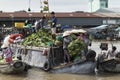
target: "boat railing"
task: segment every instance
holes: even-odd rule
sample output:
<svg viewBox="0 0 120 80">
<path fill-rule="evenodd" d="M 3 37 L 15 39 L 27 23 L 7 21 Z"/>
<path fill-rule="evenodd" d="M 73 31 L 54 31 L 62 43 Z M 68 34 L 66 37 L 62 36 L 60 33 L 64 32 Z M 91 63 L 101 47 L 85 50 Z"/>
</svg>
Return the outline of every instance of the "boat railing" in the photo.
<svg viewBox="0 0 120 80">
<path fill-rule="evenodd" d="M 43 58 L 44 60 L 44 61 L 48 61 L 50 65 L 51 69 L 52 68 L 59 65 L 60 64 L 64 62 L 64 55 L 62 46 L 52 47 L 42 47 L 28 46 L 26 47 L 22 45 L 19 45 L 11 44 L 12 49 L 13 47 L 14 53 L 21 54 L 22 54 L 22 56 L 26 55 L 27 56 L 31 56 L 29 57 L 24 57 L 24 60 L 30 60 L 28 61 L 24 61 L 29 64 L 29 63 L 33 63 L 35 66 L 40 67 L 38 66 L 42 63 L 40 62 L 43 62 L 42 65 L 43 63 L 44 65 Z M 43 55 L 43 52 L 44 48 L 47 48 L 48 52 L 48 55 Z M 37 55 L 37 56 L 36 60 L 33 60 L 32 62 L 33 56 L 34 58 L 33 54 L 36 55 Z M 21 50 L 23 51 L 19 51 L 19 49 Z M 38 60 L 39 62 L 37 62 Z M 36 63 L 38 64 L 35 64 Z"/>
<path fill-rule="evenodd" d="M 50 48 L 50 52 L 48 56 L 48 61 L 50 61 L 51 68 L 52 67 L 54 67 L 59 65 L 64 62 L 64 54 L 62 46 L 57 46 L 59 47 L 52 47 Z"/>
</svg>

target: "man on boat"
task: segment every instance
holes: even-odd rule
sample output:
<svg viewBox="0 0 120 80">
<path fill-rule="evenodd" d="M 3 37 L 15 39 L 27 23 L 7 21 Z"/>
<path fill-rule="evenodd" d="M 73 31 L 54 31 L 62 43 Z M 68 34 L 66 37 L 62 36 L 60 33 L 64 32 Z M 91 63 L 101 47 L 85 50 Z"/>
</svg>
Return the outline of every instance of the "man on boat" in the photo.
<svg viewBox="0 0 120 80">
<path fill-rule="evenodd" d="M 96 72 L 100 70 L 102 70 L 100 66 L 103 64 L 101 63 L 105 61 L 106 58 L 107 60 L 108 47 L 108 43 L 101 43 L 100 47 L 101 51 L 96 57 L 96 66 L 95 70 Z"/>
<path fill-rule="evenodd" d="M 112 59 L 115 58 L 116 54 L 117 56 L 118 51 L 115 45 L 114 47 L 113 45 L 112 49 L 108 50 L 108 54 L 107 55 L 108 59 Z"/>
<path fill-rule="evenodd" d="M 98 57 L 96 57 L 98 61 L 99 59 L 99 62 L 103 62 L 106 58 L 107 60 L 108 48 L 108 43 L 101 43 L 100 47 L 101 51 L 97 56 Z"/>
<path fill-rule="evenodd" d="M 51 23 L 51 30 L 52 34 L 56 34 L 56 29 L 57 19 L 55 15 L 55 12 L 51 12 L 51 19 L 50 17 Z"/>
<path fill-rule="evenodd" d="M 40 28 L 44 28 L 45 26 L 46 15 L 45 17 L 44 15 L 41 19 L 35 22 L 35 30 L 38 31 L 39 31 Z"/>
</svg>

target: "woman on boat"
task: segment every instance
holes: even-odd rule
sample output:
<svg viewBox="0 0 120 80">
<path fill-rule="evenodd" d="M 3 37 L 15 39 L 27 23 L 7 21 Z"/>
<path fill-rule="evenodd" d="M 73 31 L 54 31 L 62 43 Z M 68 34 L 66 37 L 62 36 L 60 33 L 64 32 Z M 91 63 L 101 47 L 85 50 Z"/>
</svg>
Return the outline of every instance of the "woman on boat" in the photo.
<svg viewBox="0 0 120 80">
<path fill-rule="evenodd" d="M 84 43 L 83 47 L 85 48 L 82 50 L 81 49 L 81 54 L 83 59 L 86 59 L 87 54 L 88 50 L 88 46 L 91 46 L 91 41 L 89 39 L 87 34 L 85 33 L 79 33 L 79 34 L 78 38 L 82 40 Z"/>
<path fill-rule="evenodd" d="M 4 43 L 1 47 L 2 49 L 2 56 L 5 60 L 7 62 L 12 62 L 13 61 L 12 58 L 12 51 L 8 45 L 7 47 Z"/>
<path fill-rule="evenodd" d="M 64 62 L 70 62 L 70 55 L 68 50 L 68 46 L 71 41 L 72 41 L 72 36 L 71 38 L 70 33 L 66 32 L 64 32 L 63 35 L 63 44 L 64 56 Z"/>
<path fill-rule="evenodd" d="M 4 56 L 6 62 L 12 62 L 13 61 L 12 58 L 12 51 L 9 46 L 10 43 L 13 43 L 20 42 L 23 35 L 21 34 L 10 34 L 12 35 L 7 35 L 4 40 L 3 43 L 2 47 L 1 45 L 2 51 L 2 56 Z"/>
</svg>

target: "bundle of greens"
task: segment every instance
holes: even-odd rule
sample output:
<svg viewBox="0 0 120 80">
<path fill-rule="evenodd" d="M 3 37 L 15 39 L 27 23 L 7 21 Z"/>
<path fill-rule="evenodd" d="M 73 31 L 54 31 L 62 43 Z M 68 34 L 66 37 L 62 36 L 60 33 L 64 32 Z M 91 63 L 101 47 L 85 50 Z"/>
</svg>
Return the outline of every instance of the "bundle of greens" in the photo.
<svg viewBox="0 0 120 80">
<path fill-rule="evenodd" d="M 76 39 L 69 43 L 71 44 L 68 45 L 68 49 L 71 56 L 75 57 L 80 56 L 80 53 L 82 49 L 83 51 L 85 44 L 86 43 L 82 40 L 78 38 Z"/>
<path fill-rule="evenodd" d="M 43 28 L 41 29 L 37 32 L 32 34 L 24 39 L 22 43 L 22 45 L 29 46 L 37 46 L 35 47 L 43 46 L 47 46 L 49 42 L 53 42 L 53 40 L 51 34 L 52 33 L 48 33 L 50 32 L 46 29 Z"/>
</svg>

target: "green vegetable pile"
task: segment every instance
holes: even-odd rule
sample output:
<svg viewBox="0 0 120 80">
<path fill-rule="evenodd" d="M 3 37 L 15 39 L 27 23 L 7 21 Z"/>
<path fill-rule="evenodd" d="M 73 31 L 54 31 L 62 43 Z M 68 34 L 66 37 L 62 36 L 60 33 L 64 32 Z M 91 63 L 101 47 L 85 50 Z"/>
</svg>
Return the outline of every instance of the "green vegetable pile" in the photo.
<svg viewBox="0 0 120 80">
<path fill-rule="evenodd" d="M 50 32 L 46 29 L 43 28 L 41 29 L 37 32 L 32 34 L 24 39 L 22 43 L 22 45 L 27 46 L 37 46 L 35 47 L 43 46 L 47 46 L 49 42 L 52 42 L 53 44 L 54 40 L 52 38 L 51 33 L 48 33 Z"/>
<path fill-rule="evenodd" d="M 85 46 L 85 42 L 82 40 L 78 38 L 76 39 L 69 43 L 71 44 L 68 45 L 68 49 L 71 56 L 75 57 L 80 56 L 81 49 L 82 51 L 85 47 L 83 46 Z"/>
</svg>

